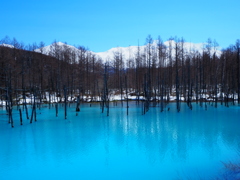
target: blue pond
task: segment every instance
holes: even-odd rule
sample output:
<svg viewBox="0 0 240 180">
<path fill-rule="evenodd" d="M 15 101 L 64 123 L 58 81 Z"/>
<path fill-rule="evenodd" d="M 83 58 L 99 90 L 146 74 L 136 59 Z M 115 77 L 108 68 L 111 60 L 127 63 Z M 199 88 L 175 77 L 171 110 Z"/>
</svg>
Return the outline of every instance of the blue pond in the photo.
<svg viewBox="0 0 240 180">
<path fill-rule="evenodd" d="M 68 114 L 67 119 L 64 119 L 64 110 L 61 105 L 58 117 L 55 116 L 55 111 L 54 107 L 49 108 L 47 106 L 37 110 L 37 122 L 29 123 L 25 116 L 25 112 L 23 112 L 23 123 L 22 127 L 19 122 L 19 113 L 15 108 L 13 111 L 14 129 L 8 123 L 8 117 L 5 110 L 0 110 L 0 180 L 22 179 L 26 180 L 31 179 L 115 179 L 211 179 L 220 176 L 225 173 L 224 162 L 240 163 L 240 133 L 239 129 L 240 125 L 240 106 L 234 106 L 227 107 L 218 105 L 218 109 L 208 105 L 208 111 L 194 103 L 192 112 L 185 104 L 181 104 L 181 112 L 176 112 L 176 103 L 170 103 L 167 107 L 170 111 L 160 112 L 160 107 L 151 107 L 148 113 L 142 116 L 142 109 L 141 105 L 137 106 L 135 102 L 131 102 L 128 117 L 126 114 L 126 103 L 122 107 L 119 102 L 117 106 L 111 105 L 109 118 L 105 113 L 101 113 L 99 104 L 92 104 L 91 108 L 88 104 L 81 104 L 81 110 L 76 117 L 75 104 L 68 108 Z"/>
</svg>

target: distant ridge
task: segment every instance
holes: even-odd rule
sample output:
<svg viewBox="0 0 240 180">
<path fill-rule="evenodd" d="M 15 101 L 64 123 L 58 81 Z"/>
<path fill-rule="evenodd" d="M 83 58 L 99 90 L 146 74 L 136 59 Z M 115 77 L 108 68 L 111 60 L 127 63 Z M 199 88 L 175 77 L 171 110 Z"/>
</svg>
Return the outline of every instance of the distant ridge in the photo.
<svg viewBox="0 0 240 180">
<path fill-rule="evenodd" d="M 114 59 L 114 55 L 117 53 L 121 53 L 124 62 L 125 62 L 129 59 L 135 59 L 138 53 L 138 50 L 140 55 L 144 54 L 146 49 L 147 45 L 142 45 L 144 46 L 139 46 L 119 47 L 115 47 L 108 50 L 104 52 L 98 52 L 86 51 L 90 53 L 91 53 L 99 58 L 100 58 L 105 62 L 109 61 L 110 62 Z M 47 55 L 51 55 L 51 49 L 53 49 L 53 47 L 57 45 L 60 51 L 65 49 L 63 48 L 67 48 L 76 53 L 80 51 L 77 47 L 60 42 L 57 42 L 50 45 L 35 50 L 36 52 L 40 52 Z M 202 53 L 207 44 L 208 43 L 196 43 L 184 42 L 184 50 L 188 55 L 192 54 L 196 52 Z M 167 50 L 169 49 L 171 43 L 172 49 L 172 57 L 176 56 L 174 50 L 176 43 L 174 40 L 170 40 L 163 43 Z M 151 49 L 153 53 L 157 53 L 158 43 L 156 39 L 151 45 Z M 215 50 L 212 46 L 211 53 L 212 54 L 215 52 L 217 56 L 221 55 L 220 47 L 215 47 Z"/>
</svg>

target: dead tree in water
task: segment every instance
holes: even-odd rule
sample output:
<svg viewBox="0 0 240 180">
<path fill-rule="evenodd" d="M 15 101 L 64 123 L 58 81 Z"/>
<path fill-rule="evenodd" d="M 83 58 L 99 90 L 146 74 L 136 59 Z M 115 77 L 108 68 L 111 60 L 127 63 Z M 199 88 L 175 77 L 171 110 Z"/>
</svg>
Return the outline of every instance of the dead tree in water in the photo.
<svg viewBox="0 0 240 180">
<path fill-rule="evenodd" d="M 48 106 L 50 110 L 51 104 L 51 96 L 50 92 L 48 92 L 48 96 L 49 100 L 48 105 L 50 106 Z"/>
<path fill-rule="evenodd" d="M 191 82 L 190 76 L 191 74 L 190 59 L 189 57 L 187 60 L 188 77 L 188 87 L 187 100 L 187 104 L 190 109 L 192 109 L 192 103 L 191 105 L 192 97 L 192 86 L 193 86 Z"/>
<path fill-rule="evenodd" d="M 121 100 L 121 105 L 123 108 L 123 87 L 122 83 L 123 85 L 122 80 L 122 76 L 120 79 L 120 86 Z"/>
<path fill-rule="evenodd" d="M 19 107 L 20 120 L 20 125 L 23 125 L 22 116 L 22 112 L 20 108 Z"/>
<path fill-rule="evenodd" d="M 11 87 L 9 88 L 7 88 L 6 93 L 6 109 L 8 113 L 9 119 L 9 121 L 8 122 L 12 125 L 10 126 L 14 127 L 12 115 L 12 107 L 13 109 L 12 100 L 11 91 Z"/>
<path fill-rule="evenodd" d="M 180 98 L 179 89 L 179 82 L 178 67 L 178 61 L 179 51 L 178 42 L 176 42 L 175 45 L 175 57 L 176 61 L 175 64 L 176 62 L 175 67 L 176 65 L 175 69 L 176 77 L 175 76 L 176 80 L 176 99 L 177 107 L 177 111 L 180 112 L 180 101 L 179 96 Z"/>
<path fill-rule="evenodd" d="M 125 82 L 126 90 L 126 94 L 127 108 L 127 116 L 128 114 L 129 105 L 128 102 L 128 91 L 127 80 L 127 76 L 125 76 Z"/>
<path fill-rule="evenodd" d="M 164 99 L 165 85 L 166 73 L 165 69 L 166 63 L 165 65 L 166 51 L 166 47 L 163 42 L 160 36 L 158 38 L 157 48 L 159 64 L 158 62 L 158 93 L 160 96 L 160 111 L 163 112 L 164 108 Z"/>
<path fill-rule="evenodd" d="M 34 87 L 33 92 L 33 97 L 34 95 L 33 99 L 34 98 L 33 104 L 31 117 L 30 122 L 31 124 L 33 120 L 33 118 L 34 118 L 36 122 L 36 92 L 34 91 L 36 91 Z"/>
<path fill-rule="evenodd" d="M 214 46 L 213 61 L 213 65 L 215 69 L 214 68 L 215 74 L 212 76 L 214 76 L 213 78 L 215 82 L 214 88 L 215 100 L 215 106 L 217 109 L 218 97 L 218 78 L 220 63 L 218 62 L 217 64 L 216 50 L 218 49 L 216 49 L 218 45 L 218 43 L 214 40 Z"/>
<path fill-rule="evenodd" d="M 56 113 L 56 117 L 58 117 L 58 103 L 56 103 L 55 106 Z"/>
<path fill-rule="evenodd" d="M 239 38 L 236 42 L 235 48 L 236 50 L 237 55 L 236 53 L 237 67 L 237 89 L 238 103 L 240 103 L 240 40 Z"/>
<path fill-rule="evenodd" d="M 14 125 L 12 115 L 13 104 L 12 97 L 12 72 L 11 65 L 7 68 L 6 72 L 8 72 L 8 76 L 6 78 L 6 83 L 5 81 L 6 85 L 6 109 L 9 117 L 9 121 L 8 121 L 11 126 L 14 127 Z"/>
<path fill-rule="evenodd" d="M 67 118 L 67 89 L 65 85 L 64 86 L 64 116 L 66 120 Z"/>
<path fill-rule="evenodd" d="M 107 73 L 108 69 L 107 68 L 107 64 L 105 64 L 104 77 L 104 84 L 103 88 L 102 101 L 102 113 L 104 112 L 104 108 L 106 105 L 107 111 L 107 116 L 109 116 L 109 105 L 108 90 L 108 80 Z"/>
<path fill-rule="evenodd" d="M 140 98 L 140 96 L 139 98 L 141 92 L 140 91 L 140 76 L 139 78 L 140 74 L 139 76 L 140 71 L 139 68 L 140 70 L 141 61 L 140 52 L 140 48 L 138 44 L 138 49 L 135 61 L 136 61 L 135 64 L 135 84 L 136 82 L 135 89 L 137 97 L 137 101 L 136 102 L 139 106 Z"/>
<path fill-rule="evenodd" d="M 195 78 L 195 90 L 196 102 L 198 105 L 199 97 L 199 68 L 200 70 L 199 65 L 199 58 L 200 60 L 199 55 L 197 55 L 196 60 L 196 65 L 195 63 L 196 68 L 195 69 L 196 72 L 195 75 L 196 73 Z M 201 85 L 200 86 L 201 88 Z"/>
<path fill-rule="evenodd" d="M 143 87 L 144 85 L 143 89 L 144 89 L 145 100 L 143 108 L 144 108 L 143 110 L 143 114 L 144 114 L 149 110 L 150 102 L 150 91 L 149 87 L 150 89 L 149 84 L 150 86 L 148 79 L 147 81 L 147 76 L 145 73 L 144 78 L 144 83 Z"/>
<path fill-rule="evenodd" d="M 164 93 L 164 78 L 161 83 L 161 93 L 160 100 L 161 102 L 160 107 L 160 111 L 163 112 L 164 106 L 164 97 L 163 99 Z"/>
<path fill-rule="evenodd" d="M 80 112 L 80 98 L 81 97 L 77 96 L 77 101 L 76 112 Z"/>
<path fill-rule="evenodd" d="M 24 100 L 23 105 L 23 111 L 25 109 L 27 119 L 29 119 L 28 109 L 27 105 L 26 96 L 26 89 L 24 89 L 23 92 L 23 102 Z"/>
</svg>

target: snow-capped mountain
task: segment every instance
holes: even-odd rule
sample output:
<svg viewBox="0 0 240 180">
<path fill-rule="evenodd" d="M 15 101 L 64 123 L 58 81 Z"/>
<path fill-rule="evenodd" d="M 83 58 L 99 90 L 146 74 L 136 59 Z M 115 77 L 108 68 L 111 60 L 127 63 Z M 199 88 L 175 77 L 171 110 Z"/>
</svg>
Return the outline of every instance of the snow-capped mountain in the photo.
<svg viewBox="0 0 240 180">
<path fill-rule="evenodd" d="M 141 55 L 147 52 L 148 47 L 150 47 L 152 55 L 156 54 L 158 50 L 158 41 L 156 40 L 151 44 L 149 46 L 149 44 L 141 46 L 118 47 L 115 47 L 108 50 L 104 52 L 99 52 L 85 51 L 100 58 L 104 61 L 102 62 L 107 62 L 107 61 L 111 62 L 117 54 L 121 54 L 122 58 L 125 63 L 128 59 L 135 59 L 139 53 L 139 55 Z M 34 50 L 37 52 L 42 53 L 48 55 L 53 55 L 56 50 L 64 51 L 65 50 L 69 50 L 72 52 L 79 53 L 82 51 L 80 50 L 74 46 L 68 45 L 64 43 L 60 42 L 57 42 L 50 45 Z M 184 42 L 183 47 L 186 54 L 190 55 L 195 52 L 197 52 L 201 53 L 206 50 L 206 43 L 196 43 Z M 175 52 L 176 42 L 173 40 L 169 40 L 171 41 L 167 41 L 162 44 L 169 56 L 170 49 L 172 49 L 171 53 L 172 57 L 175 57 Z M 220 56 L 221 52 L 219 47 L 215 47 L 215 49 L 212 47 L 210 52 L 211 54 L 216 53 L 216 55 Z M 181 43 L 177 45 L 181 46 Z M 77 56 L 76 57 L 78 60 Z"/>
<path fill-rule="evenodd" d="M 37 49 L 34 51 L 37 52 L 42 53 L 46 55 L 51 55 L 53 52 L 54 51 L 56 50 L 63 51 L 66 49 L 70 49 L 72 51 L 77 51 L 75 52 L 79 51 L 78 48 L 75 47 L 61 42 L 58 42 L 54 43 L 50 45 Z"/>
<path fill-rule="evenodd" d="M 112 48 L 104 52 L 100 52 L 96 53 L 95 54 L 102 58 L 102 59 L 106 61 L 111 61 L 113 58 L 114 60 L 114 54 L 117 52 L 122 54 L 124 60 L 129 59 L 136 58 L 139 50 L 140 55 L 146 52 L 147 48 L 147 45 L 142 45 L 144 46 L 136 46 L 122 47 L 118 47 Z M 204 49 L 207 43 L 196 43 L 184 42 L 183 48 L 184 46 L 184 52 L 187 54 L 191 54 L 195 52 L 203 53 L 202 52 L 207 49 Z M 176 42 L 172 40 L 171 41 L 167 41 L 163 43 L 167 51 L 170 49 L 170 43 L 172 47 L 172 57 L 175 57 L 175 50 Z M 157 53 L 158 49 L 158 43 L 159 42 L 155 41 L 151 45 L 152 54 Z M 210 53 L 212 54 L 216 51 L 216 55 L 219 56 L 221 55 L 220 47 L 216 47 L 215 51 L 213 48 L 212 48 Z"/>
</svg>

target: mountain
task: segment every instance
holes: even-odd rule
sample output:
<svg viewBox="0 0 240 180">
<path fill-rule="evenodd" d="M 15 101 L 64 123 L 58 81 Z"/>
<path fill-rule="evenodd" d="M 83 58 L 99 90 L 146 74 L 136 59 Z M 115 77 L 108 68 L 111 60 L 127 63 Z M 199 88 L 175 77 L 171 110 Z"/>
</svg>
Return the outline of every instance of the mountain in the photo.
<svg viewBox="0 0 240 180">
<path fill-rule="evenodd" d="M 112 48 L 104 52 L 100 52 L 96 53 L 95 54 L 102 58 L 102 59 L 106 61 L 114 59 L 114 54 L 117 52 L 122 53 L 123 57 L 124 60 L 134 58 L 136 58 L 138 52 L 138 48 L 141 55 L 142 54 L 145 52 L 147 44 L 142 46 L 136 46 L 122 47 L 118 47 Z M 202 53 L 203 52 L 203 48 L 206 46 L 206 43 L 195 43 L 185 42 L 184 45 L 184 49 L 185 53 L 190 54 L 196 52 Z M 176 44 L 176 42 L 172 40 L 171 41 L 167 41 L 163 43 L 165 46 L 168 51 L 169 47 L 170 42 L 172 45 L 172 56 L 175 57 L 175 53 L 174 49 Z M 151 43 L 151 49 L 154 51 L 152 52 L 157 52 L 158 41 L 154 41 L 152 45 Z M 217 56 L 220 56 L 221 54 L 220 47 L 217 47 L 216 52 Z M 214 52 L 214 49 L 211 49 L 211 54 L 215 53 Z"/>
<path fill-rule="evenodd" d="M 75 47 L 61 42 L 57 42 L 55 43 L 54 43 L 50 45 L 37 49 L 34 51 L 37 52 L 42 53 L 46 55 L 51 55 L 52 51 L 56 48 L 58 48 L 58 50 L 62 51 L 67 48 L 71 50 L 71 51 L 75 51 L 77 52 L 79 51 L 78 48 Z"/>
<path fill-rule="evenodd" d="M 118 53 L 122 54 L 123 60 L 125 62 L 129 59 L 135 59 L 137 55 L 139 50 L 140 55 L 145 53 L 148 45 L 142 45 L 144 46 L 139 46 L 119 47 L 115 47 L 108 50 L 104 52 L 98 52 L 86 51 L 88 52 L 94 55 L 95 55 L 103 60 L 103 62 L 111 61 L 113 60 L 116 53 Z M 80 50 L 74 46 L 68 45 L 61 42 L 57 42 L 50 45 L 34 50 L 37 52 L 44 53 L 42 54 L 50 55 L 53 53 L 52 49 L 56 48 L 63 51 L 65 49 L 71 50 L 71 52 L 80 52 Z M 184 52 L 190 55 L 195 52 L 197 52 L 202 53 L 207 44 L 205 43 L 196 43 L 184 42 Z M 165 46 L 166 50 L 169 50 L 172 45 L 172 56 L 174 59 L 175 55 L 175 49 L 176 43 L 174 40 L 170 40 L 163 43 L 164 47 Z M 157 53 L 158 43 L 157 39 L 150 45 L 151 47 L 152 54 Z M 212 55 L 215 51 L 217 56 L 221 55 L 220 47 L 216 47 L 216 51 L 212 46 L 211 51 Z"/>
</svg>

